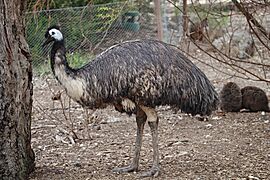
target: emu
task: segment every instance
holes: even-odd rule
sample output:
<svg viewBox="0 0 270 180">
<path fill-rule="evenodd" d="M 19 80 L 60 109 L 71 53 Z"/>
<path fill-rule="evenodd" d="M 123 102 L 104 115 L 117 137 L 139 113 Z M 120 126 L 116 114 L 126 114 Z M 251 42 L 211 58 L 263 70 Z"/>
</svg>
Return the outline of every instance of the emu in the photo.
<svg viewBox="0 0 270 180">
<path fill-rule="evenodd" d="M 69 96 L 84 107 L 89 109 L 102 108 L 112 104 L 118 111 L 136 115 L 137 131 L 134 156 L 132 162 L 129 166 L 112 169 L 115 172 L 129 172 L 138 170 L 140 153 L 142 142 L 142 137 L 145 123 L 148 122 L 151 131 L 153 152 L 153 164 L 149 171 L 141 174 L 142 177 L 151 176 L 157 176 L 160 170 L 159 163 L 158 138 L 158 118 L 155 107 L 162 105 L 170 105 L 174 107 L 179 108 L 184 112 L 194 115 L 199 114 L 203 116 L 210 115 L 212 111 L 216 109 L 218 102 L 218 95 L 212 85 L 203 72 L 173 46 L 167 44 L 156 40 L 138 40 L 129 42 L 125 42 L 111 47 L 100 54 L 93 60 L 84 66 L 78 69 L 74 69 L 70 67 L 66 59 L 66 51 L 64 43 L 64 37 L 58 26 L 52 26 L 47 31 L 45 35 L 46 40 L 43 45 L 53 42 L 50 57 L 52 71 L 55 77 L 64 88 Z"/>
<path fill-rule="evenodd" d="M 242 96 L 240 87 L 235 83 L 233 82 L 228 82 L 228 83 L 224 85 L 220 93 L 220 107 L 222 111 L 227 112 L 239 112 L 242 106 Z"/>
<path fill-rule="evenodd" d="M 257 87 L 253 86 L 247 86 L 241 89 L 242 97 L 242 108 L 248 109 L 248 110 L 252 112 L 263 111 L 269 112 L 268 99 L 266 93 L 261 89 Z"/>
</svg>

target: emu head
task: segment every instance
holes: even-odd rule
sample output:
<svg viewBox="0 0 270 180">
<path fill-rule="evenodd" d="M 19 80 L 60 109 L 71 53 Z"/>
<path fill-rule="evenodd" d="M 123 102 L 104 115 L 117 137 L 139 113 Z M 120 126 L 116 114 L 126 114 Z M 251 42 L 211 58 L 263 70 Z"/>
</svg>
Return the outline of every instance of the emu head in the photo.
<svg viewBox="0 0 270 180">
<path fill-rule="evenodd" d="M 45 36 L 46 40 L 43 44 L 43 46 L 44 46 L 52 42 L 61 41 L 63 41 L 63 36 L 60 30 L 60 27 L 58 26 L 51 26 L 51 28 L 50 26 L 46 32 Z"/>
</svg>

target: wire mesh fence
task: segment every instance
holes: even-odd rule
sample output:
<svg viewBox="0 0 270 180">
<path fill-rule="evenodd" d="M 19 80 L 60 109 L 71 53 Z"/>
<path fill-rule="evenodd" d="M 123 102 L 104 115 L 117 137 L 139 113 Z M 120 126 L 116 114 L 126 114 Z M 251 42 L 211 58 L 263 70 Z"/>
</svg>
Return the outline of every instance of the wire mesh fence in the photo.
<svg viewBox="0 0 270 180">
<path fill-rule="evenodd" d="M 44 40 L 44 35 L 47 28 L 52 25 L 59 25 L 65 37 L 65 43 L 68 51 L 67 56 L 70 61 L 72 66 L 81 66 L 95 55 L 101 52 L 108 47 L 120 42 L 128 40 L 146 38 L 155 38 L 154 25 L 154 20 L 153 18 L 149 21 L 149 17 L 141 17 L 141 14 L 137 11 L 137 7 L 134 3 L 113 3 L 101 5 L 91 5 L 83 7 L 68 8 L 62 9 L 55 9 L 46 11 L 32 12 L 27 13 L 26 22 L 26 29 L 27 35 L 26 35 L 32 56 L 34 74 L 38 75 L 42 75 L 50 72 L 48 64 L 48 48 L 42 48 L 42 44 Z M 146 26 L 142 23 L 144 20 L 148 22 Z"/>
</svg>

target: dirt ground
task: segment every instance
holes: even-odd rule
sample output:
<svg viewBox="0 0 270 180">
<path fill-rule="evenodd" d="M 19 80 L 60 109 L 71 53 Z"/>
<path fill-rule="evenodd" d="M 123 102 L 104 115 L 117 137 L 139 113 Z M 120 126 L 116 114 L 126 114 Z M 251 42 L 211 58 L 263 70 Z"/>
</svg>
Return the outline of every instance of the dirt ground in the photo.
<svg viewBox="0 0 270 180">
<path fill-rule="evenodd" d="M 116 174 L 111 171 L 114 167 L 126 165 L 130 162 L 133 154 L 136 131 L 135 117 L 118 113 L 111 107 L 94 112 L 90 117 L 90 122 L 86 125 L 84 110 L 77 104 L 69 101 L 67 97 L 63 96 L 61 101 L 53 101 L 51 98 L 56 91 L 61 90 L 53 78 L 41 79 L 37 77 L 34 81 L 34 102 L 32 128 L 32 144 L 36 157 L 36 169 L 31 175 L 31 180 L 59 180 L 66 179 L 70 180 L 77 179 L 122 179 L 136 179 L 140 173 L 150 168 L 152 161 L 151 137 L 148 125 L 146 126 L 140 160 L 139 172 L 135 173 Z M 217 111 L 206 121 L 200 121 L 195 118 L 173 110 L 168 107 L 158 107 L 157 109 L 160 120 L 159 131 L 159 143 L 161 174 L 154 179 L 239 179 L 270 179 L 270 113 L 259 112 L 255 113 L 221 113 Z M 264 83 L 240 80 L 220 73 L 198 62 L 195 62 L 207 75 L 219 92 L 223 84 L 231 80 L 237 81 L 240 86 L 249 85 L 256 85 L 262 88 L 269 94 L 267 87 Z"/>
</svg>

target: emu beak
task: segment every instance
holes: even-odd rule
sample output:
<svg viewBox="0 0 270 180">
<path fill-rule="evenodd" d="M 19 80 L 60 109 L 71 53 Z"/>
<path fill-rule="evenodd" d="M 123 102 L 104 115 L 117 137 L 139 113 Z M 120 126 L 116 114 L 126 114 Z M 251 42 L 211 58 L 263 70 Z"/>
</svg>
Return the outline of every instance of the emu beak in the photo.
<svg viewBox="0 0 270 180">
<path fill-rule="evenodd" d="M 50 36 L 48 36 L 46 40 L 42 45 L 42 47 L 46 46 L 48 44 L 54 40 L 55 39 Z"/>
</svg>

